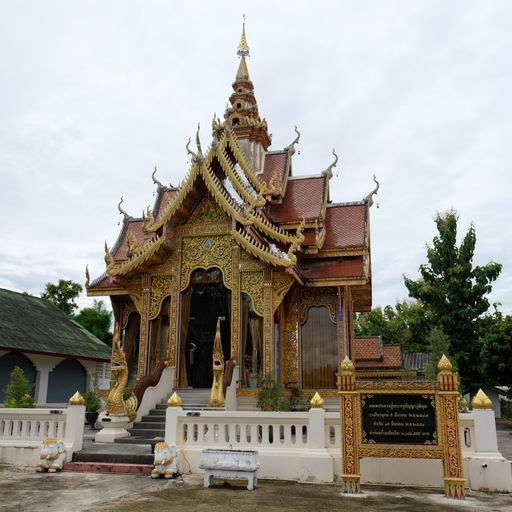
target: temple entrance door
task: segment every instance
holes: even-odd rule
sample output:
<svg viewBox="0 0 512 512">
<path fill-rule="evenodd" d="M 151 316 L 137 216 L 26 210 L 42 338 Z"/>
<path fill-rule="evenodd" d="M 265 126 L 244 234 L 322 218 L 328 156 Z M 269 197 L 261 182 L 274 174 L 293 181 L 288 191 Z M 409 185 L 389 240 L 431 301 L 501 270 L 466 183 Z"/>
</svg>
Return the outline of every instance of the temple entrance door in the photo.
<svg viewBox="0 0 512 512">
<path fill-rule="evenodd" d="M 231 292 L 224 285 L 222 281 L 222 272 L 218 269 L 214 268 L 207 270 L 196 270 L 192 275 L 190 288 L 183 294 L 182 301 L 190 301 L 188 305 L 183 304 L 182 315 L 189 309 L 188 322 L 186 328 L 182 321 L 182 341 L 186 330 L 186 339 L 182 351 L 180 374 L 180 385 L 195 388 L 211 388 L 213 378 L 212 367 L 212 358 L 216 324 L 218 317 L 226 318 L 221 323 L 221 336 L 224 355 L 226 362 L 230 357 L 230 318 Z M 186 375 L 183 375 L 185 369 Z"/>
</svg>

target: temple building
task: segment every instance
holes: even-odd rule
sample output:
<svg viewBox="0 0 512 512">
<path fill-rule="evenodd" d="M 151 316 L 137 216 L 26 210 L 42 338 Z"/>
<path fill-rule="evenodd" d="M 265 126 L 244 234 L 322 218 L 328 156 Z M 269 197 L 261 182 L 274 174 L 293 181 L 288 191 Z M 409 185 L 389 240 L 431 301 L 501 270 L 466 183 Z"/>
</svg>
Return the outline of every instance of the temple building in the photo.
<svg viewBox="0 0 512 512">
<path fill-rule="evenodd" d="M 346 203 L 333 203 L 330 198 L 330 183 L 338 158 L 333 150 L 333 164 L 313 175 L 295 175 L 293 159 L 301 133 L 285 148 L 271 150 L 271 138 L 266 119 L 261 117 L 247 64 L 249 53 L 244 27 L 238 50 L 240 60 L 223 120 L 213 117 L 210 147 L 203 151 L 198 130 L 194 150 L 186 145 L 193 162 L 179 187 L 164 186 L 153 173 L 157 201 L 138 219 L 118 207 L 124 218 L 118 239 L 112 247 L 105 246 L 106 274 L 86 284 L 88 296 L 110 296 L 115 318 L 115 328 L 125 352 L 131 377 L 139 380 L 165 365 L 174 369 L 172 388 L 209 388 L 212 384 L 212 354 L 217 321 L 220 317 L 223 360 L 230 361 L 238 394 L 258 386 L 258 375 L 270 373 L 279 381 L 306 390 L 335 390 L 338 364 L 348 354 L 362 377 L 397 377 L 401 366 L 400 347 L 383 345 L 378 338 L 353 339 L 352 314 L 371 310 L 372 297 L 370 234 L 370 209 L 378 186 L 362 200 Z"/>
</svg>

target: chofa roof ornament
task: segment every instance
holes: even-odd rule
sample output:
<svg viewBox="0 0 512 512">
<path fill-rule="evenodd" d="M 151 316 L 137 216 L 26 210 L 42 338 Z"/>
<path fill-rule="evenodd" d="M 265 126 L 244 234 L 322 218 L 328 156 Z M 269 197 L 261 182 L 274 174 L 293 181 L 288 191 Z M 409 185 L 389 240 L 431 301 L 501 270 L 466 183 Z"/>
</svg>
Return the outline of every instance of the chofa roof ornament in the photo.
<svg viewBox="0 0 512 512">
<path fill-rule="evenodd" d="M 132 218 L 121 206 L 124 200 L 122 195 L 118 204 L 118 209 L 119 213 L 123 215 L 125 221 L 130 219 Z"/>
<path fill-rule="evenodd" d="M 301 135 L 296 126 L 295 125 L 294 130 L 297 135 L 295 139 L 287 146 L 288 151 L 292 154 L 296 153 L 295 152 L 295 145 L 299 143 L 300 137 Z"/>
<path fill-rule="evenodd" d="M 377 180 L 375 175 L 373 175 L 373 180 L 376 184 L 376 187 L 362 200 L 369 203 L 370 208 L 373 204 L 373 195 L 377 194 L 380 187 L 380 185 L 378 181 Z"/>
<path fill-rule="evenodd" d="M 196 139 L 197 153 L 194 153 L 190 148 L 191 139 L 189 136 L 189 139 L 186 145 L 187 152 L 191 155 L 193 164 L 200 164 L 203 162 L 204 158 L 201 147 L 200 139 L 199 137 L 200 125 L 198 122 L 198 126 L 196 134 Z"/>
<path fill-rule="evenodd" d="M 338 159 L 338 155 L 336 153 L 334 148 L 333 147 L 332 154 L 334 155 L 335 159 L 325 170 L 323 173 L 325 175 L 329 178 L 329 181 L 332 178 L 333 174 L 332 169 L 337 166 Z"/>
</svg>

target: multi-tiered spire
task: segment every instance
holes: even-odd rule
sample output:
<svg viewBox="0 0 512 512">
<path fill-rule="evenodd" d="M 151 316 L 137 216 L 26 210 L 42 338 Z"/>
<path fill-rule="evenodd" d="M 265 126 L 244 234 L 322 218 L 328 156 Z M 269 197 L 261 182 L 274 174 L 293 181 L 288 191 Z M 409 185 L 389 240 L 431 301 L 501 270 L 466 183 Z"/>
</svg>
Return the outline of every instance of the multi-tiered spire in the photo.
<svg viewBox="0 0 512 512">
<path fill-rule="evenodd" d="M 269 134 L 266 120 L 260 118 L 256 99 L 254 93 L 254 87 L 249 75 L 246 59 L 249 55 L 249 48 L 246 35 L 244 15 L 242 34 L 237 50 L 240 61 L 233 85 L 233 92 L 229 99 L 230 105 L 226 109 L 224 116 L 228 125 L 235 133 L 244 152 L 256 171 L 260 171 L 263 164 L 263 154 L 270 145 L 271 141 Z"/>
</svg>

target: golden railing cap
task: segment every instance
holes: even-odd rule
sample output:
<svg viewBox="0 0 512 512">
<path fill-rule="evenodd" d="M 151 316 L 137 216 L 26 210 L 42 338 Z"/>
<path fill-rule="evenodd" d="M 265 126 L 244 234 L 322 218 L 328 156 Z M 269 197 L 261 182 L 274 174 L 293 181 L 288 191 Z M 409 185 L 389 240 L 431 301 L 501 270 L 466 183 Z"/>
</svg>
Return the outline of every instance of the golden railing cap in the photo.
<svg viewBox="0 0 512 512">
<path fill-rule="evenodd" d="M 79 391 L 76 391 L 74 395 L 70 397 L 69 402 L 68 400 L 69 405 L 84 405 L 85 403 L 85 401 L 83 397 L 80 393 Z"/>
<path fill-rule="evenodd" d="M 311 408 L 323 408 L 324 402 L 324 401 L 321 397 L 318 392 L 315 392 L 315 393 L 310 402 Z"/>
<path fill-rule="evenodd" d="M 181 407 L 182 405 L 182 400 L 180 396 L 178 395 L 176 391 L 172 394 L 172 395 L 167 402 L 167 403 L 169 407 Z"/>
<path fill-rule="evenodd" d="M 453 367 L 452 363 L 451 363 L 447 357 L 443 354 L 438 363 L 438 369 L 441 371 L 451 371 Z"/>
<path fill-rule="evenodd" d="M 341 366 L 342 370 L 346 371 L 350 371 L 354 370 L 354 365 L 352 361 L 350 360 L 348 356 L 345 356 L 344 360 L 342 361 Z"/>
<path fill-rule="evenodd" d="M 479 390 L 473 399 L 471 403 L 473 409 L 492 409 L 492 402 L 480 387 L 480 389 Z"/>
</svg>

